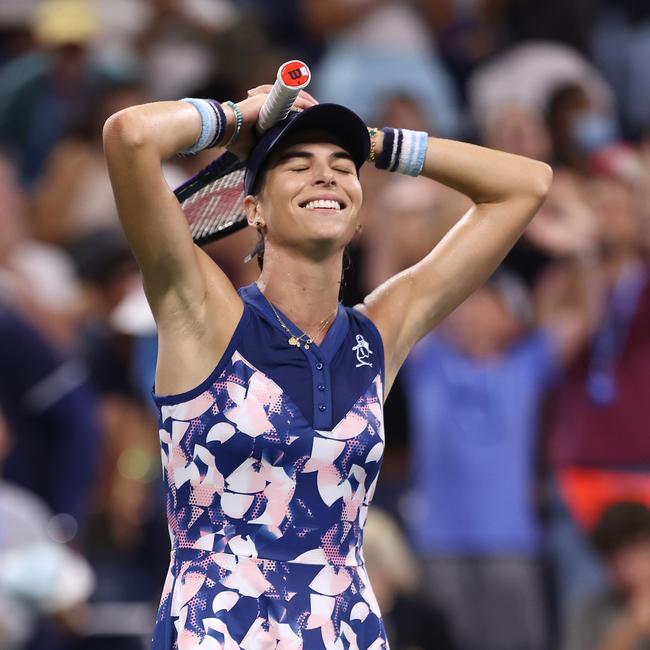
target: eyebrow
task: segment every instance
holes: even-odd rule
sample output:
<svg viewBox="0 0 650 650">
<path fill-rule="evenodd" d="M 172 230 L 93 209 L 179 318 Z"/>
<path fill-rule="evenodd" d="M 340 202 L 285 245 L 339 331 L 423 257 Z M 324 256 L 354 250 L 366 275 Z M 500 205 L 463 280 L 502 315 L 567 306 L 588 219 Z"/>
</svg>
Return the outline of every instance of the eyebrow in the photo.
<svg viewBox="0 0 650 650">
<path fill-rule="evenodd" d="M 309 151 L 303 150 L 292 150 L 294 151 L 289 151 L 281 155 L 275 164 L 281 164 L 293 158 L 303 158 L 312 159 L 316 156 Z M 338 151 L 330 154 L 329 158 L 335 160 L 339 159 L 348 160 L 354 163 L 353 157 L 347 151 Z"/>
</svg>

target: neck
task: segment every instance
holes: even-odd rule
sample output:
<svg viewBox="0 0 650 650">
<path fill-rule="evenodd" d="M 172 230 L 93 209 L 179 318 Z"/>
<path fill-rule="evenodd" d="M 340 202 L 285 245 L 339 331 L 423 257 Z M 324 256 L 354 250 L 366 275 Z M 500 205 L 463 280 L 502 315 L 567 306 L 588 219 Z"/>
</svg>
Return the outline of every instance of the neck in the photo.
<svg viewBox="0 0 650 650">
<path fill-rule="evenodd" d="M 291 251 L 277 250 L 268 247 L 265 253 L 263 270 L 257 282 L 258 286 L 268 300 L 278 308 L 298 327 L 307 333 L 315 335 L 320 324 L 328 318 L 330 326 L 337 309 L 341 278 L 342 252 L 337 253 L 330 257 L 318 261 L 299 256 Z M 329 327 L 325 327 L 316 340 L 323 338 Z"/>
</svg>

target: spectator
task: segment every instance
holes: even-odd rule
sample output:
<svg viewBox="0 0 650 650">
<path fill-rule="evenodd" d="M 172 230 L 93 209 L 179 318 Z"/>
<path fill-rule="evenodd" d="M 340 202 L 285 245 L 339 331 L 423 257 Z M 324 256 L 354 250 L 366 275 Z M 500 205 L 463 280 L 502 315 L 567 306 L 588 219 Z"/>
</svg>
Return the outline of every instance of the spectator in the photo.
<svg viewBox="0 0 650 650">
<path fill-rule="evenodd" d="M 105 76 L 105 71 L 89 59 L 89 45 L 98 33 L 99 25 L 98 18 L 88 3 L 83 0 L 44 0 L 39 6 L 33 27 L 35 36 L 42 49 L 15 58 L 0 71 L 0 145 L 5 146 L 17 162 L 20 179 L 24 186 L 29 187 L 40 177 L 45 161 L 66 127 L 89 109 L 87 101 L 99 80 Z"/>
<path fill-rule="evenodd" d="M 638 502 L 615 502 L 603 512 L 591 536 L 592 542 L 604 561 L 608 571 L 610 586 L 587 603 L 573 618 L 570 625 L 564 650 L 647 650 L 650 646 L 650 512 L 646 504 Z"/>
<path fill-rule="evenodd" d="M 89 497 L 95 481 L 100 439 L 95 393 L 90 384 L 85 366 L 77 360 L 63 355 L 52 347 L 35 328 L 5 304 L 0 302 L 0 406 L 15 437 L 14 446 L 6 461 L 4 474 L 6 478 L 32 491 L 42 499 L 54 513 L 63 515 L 61 521 L 67 522 L 70 538 L 74 537 L 79 526 L 83 524 L 89 504 Z"/>
<path fill-rule="evenodd" d="M 599 18 L 591 37 L 594 59 L 610 83 L 618 101 L 625 135 L 634 138 L 640 137 L 644 131 L 650 127 L 650 84 L 645 63 L 650 59 L 650 4 L 636 0 L 602 0 Z"/>
<path fill-rule="evenodd" d="M 543 113 L 531 106 L 527 106 L 513 101 L 512 103 L 504 102 L 495 108 L 482 122 L 483 130 L 479 135 L 482 143 L 489 147 L 550 162 L 552 158 L 552 145 L 550 135 L 544 121 Z"/>
<path fill-rule="evenodd" d="M 3 532 L 0 542 L 0 646 L 5 650 L 23 650 L 30 643 L 37 643 L 37 648 L 58 649 L 57 632 L 38 631 L 39 617 L 47 617 L 58 622 L 58 630 L 67 637 L 77 635 L 81 630 L 83 617 L 79 609 L 90 595 L 94 585 L 94 578 L 89 566 L 82 557 L 64 544 L 68 532 L 59 526 L 59 521 L 42 501 L 25 489 L 4 480 L 0 480 L 0 526 Z M 0 412 L 0 465 L 10 450 L 12 443 L 8 428 Z"/>
<path fill-rule="evenodd" d="M 435 132 L 445 137 L 457 135 L 461 129 L 457 100 L 451 78 L 436 54 L 430 35 L 421 23 L 421 18 L 409 4 L 383 0 L 366 0 L 353 4 L 340 0 L 306 0 L 303 5 L 308 24 L 314 32 L 326 38 L 328 45 L 314 76 L 316 93 L 320 101 L 331 101 L 344 104 L 357 112 L 370 123 L 375 123 L 378 117 L 377 107 L 390 97 L 400 95 L 416 98 L 425 114 L 426 121 Z"/>
<path fill-rule="evenodd" d="M 586 310 L 586 267 L 573 261 L 567 267 L 555 265 L 545 272 L 535 299 L 540 322 L 536 324 L 525 287 L 511 274 L 502 271 L 455 311 L 437 331 L 421 341 L 407 361 L 403 377 L 410 417 L 413 494 L 407 522 L 423 568 L 423 585 L 431 600 L 439 603 L 449 618 L 461 649 L 544 648 L 549 640 L 549 619 L 545 609 L 541 557 L 543 542 L 536 501 L 540 411 L 547 389 L 558 376 L 560 368 L 576 354 L 591 328 L 591 310 Z M 567 191 L 550 201 L 566 202 L 567 210 L 540 215 L 535 240 L 553 256 L 576 256 L 593 243 L 593 233 L 580 222 L 594 219 L 583 204 L 570 204 Z M 581 302 L 566 308 L 566 294 L 576 280 Z"/>
<path fill-rule="evenodd" d="M 534 110 L 542 114 L 546 111 L 551 93 L 560 86 L 570 84 L 580 84 L 585 90 L 592 105 L 601 113 L 611 116 L 613 103 L 611 91 L 598 71 L 581 55 L 565 45 L 540 41 L 531 41 L 514 46 L 477 68 L 468 83 L 468 99 L 471 116 L 479 131 L 483 131 L 485 122 L 490 120 L 503 104 L 514 104 Z"/>
<path fill-rule="evenodd" d="M 37 241 L 30 236 L 26 215 L 26 198 L 19 186 L 14 168 L 7 159 L 0 156 L 0 293 L 41 331 L 57 344 L 72 347 L 75 343 L 80 297 L 80 292 L 70 260 L 64 253 L 51 245 Z"/>
<path fill-rule="evenodd" d="M 135 81 L 109 82 L 98 90 L 93 101 L 93 107 L 64 134 L 54 147 L 45 165 L 42 177 L 32 193 L 31 218 L 35 238 L 66 248 L 84 234 L 102 226 L 117 226 L 117 217 L 102 149 L 101 130 L 108 116 L 125 107 L 147 101 L 142 85 Z M 168 165 L 172 184 L 180 184 L 182 177 L 173 165 Z"/>
<path fill-rule="evenodd" d="M 87 311 L 82 330 L 83 352 L 93 382 L 98 389 L 102 427 L 102 455 L 93 502 L 93 509 L 84 540 L 86 553 L 99 579 L 94 599 L 97 603 L 121 606 L 127 603 L 152 601 L 159 596 L 159 575 L 164 572 L 168 559 L 164 514 L 158 506 L 159 450 L 154 419 L 149 407 L 150 393 L 153 383 L 155 358 L 146 359 L 139 366 L 139 337 L 154 345 L 153 318 L 143 295 L 140 274 L 121 232 L 111 227 L 95 230 L 79 238 L 70 249 L 87 296 Z M 142 630 L 150 628 L 151 621 L 138 616 L 136 622 L 113 620 L 110 642 L 121 648 L 139 647 L 126 623 L 131 623 Z"/>
<path fill-rule="evenodd" d="M 97 10 L 102 20 L 102 28 L 93 47 L 100 59 L 112 68 L 134 70 L 141 74 L 148 81 L 148 90 L 155 99 L 173 99 L 184 96 L 191 89 L 206 82 L 216 72 L 222 75 L 229 72 L 220 65 L 221 61 L 217 55 L 217 45 L 220 38 L 239 23 L 239 14 L 232 0 L 111 0 L 111 2 L 97 2 Z"/>
<path fill-rule="evenodd" d="M 616 119 L 610 112 L 599 109 L 582 84 L 570 83 L 558 87 L 551 93 L 547 110 L 547 118 L 555 152 L 555 164 L 566 167 L 583 174 L 593 172 L 614 175 L 628 182 L 639 185 L 644 181 L 644 169 L 637 153 L 622 141 Z"/>
<path fill-rule="evenodd" d="M 563 616 L 603 584 L 602 569 L 586 543 L 583 530 L 593 522 L 583 514 L 597 512 L 599 503 L 605 496 L 611 501 L 624 489 L 630 498 L 647 483 L 650 473 L 650 439 L 647 434 L 647 423 L 650 419 L 649 403 L 647 399 L 647 381 L 650 376 L 650 287 L 647 262 L 643 258 L 641 207 L 638 195 L 620 180 L 600 176 L 588 182 L 585 194 L 596 219 L 598 248 L 595 263 L 595 276 L 601 279 L 604 304 L 594 332 L 569 368 L 553 400 L 549 442 L 549 462 L 554 478 L 554 495 L 549 513 L 548 534 L 558 592 L 557 596 Z"/>
<path fill-rule="evenodd" d="M 529 308 L 523 287 L 512 277 L 501 273 L 459 307 L 438 332 L 421 341 L 405 364 L 405 389 L 410 416 L 413 495 L 407 523 L 422 565 L 423 586 L 431 602 L 438 602 L 449 618 L 459 647 L 466 650 L 544 649 L 547 631 L 539 557 L 541 540 L 535 507 L 535 453 L 537 442 L 537 421 L 541 399 L 559 367 L 559 347 L 549 329 L 524 333 Z"/>
</svg>

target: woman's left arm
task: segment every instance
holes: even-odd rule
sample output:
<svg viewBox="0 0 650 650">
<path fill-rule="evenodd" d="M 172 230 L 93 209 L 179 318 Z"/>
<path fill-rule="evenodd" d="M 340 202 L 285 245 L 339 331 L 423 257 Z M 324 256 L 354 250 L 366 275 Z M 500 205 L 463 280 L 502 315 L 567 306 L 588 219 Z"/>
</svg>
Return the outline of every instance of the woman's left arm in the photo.
<svg viewBox="0 0 650 650">
<path fill-rule="evenodd" d="M 433 250 L 418 263 L 393 277 L 379 287 L 366 298 L 364 310 L 377 326 L 382 336 L 386 355 L 386 375 L 388 388 L 412 346 L 475 290 L 485 282 L 521 235 L 546 197 L 552 181 L 552 171 L 547 164 L 522 157 L 462 142 L 430 138 L 421 174 L 467 195 L 475 204 L 445 236 Z M 383 144 L 383 133 L 376 135 L 375 152 L 380 155 Z"/>
</svg>

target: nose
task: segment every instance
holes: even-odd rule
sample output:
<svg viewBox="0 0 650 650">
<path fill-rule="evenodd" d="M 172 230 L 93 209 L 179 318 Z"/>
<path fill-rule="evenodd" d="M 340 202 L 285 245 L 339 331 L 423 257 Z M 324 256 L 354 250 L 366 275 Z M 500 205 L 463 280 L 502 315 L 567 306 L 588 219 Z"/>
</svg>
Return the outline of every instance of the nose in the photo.
<svg viewBox="0 0 650 650">
<path fill-rule="evenodd" d="M 315 185 L 323 185 L 330 186 L 336 184 L 336 178 L 333 170 L 327 165 L 320 165 L 315 169 L 314 182 Z"/>
</svg>

